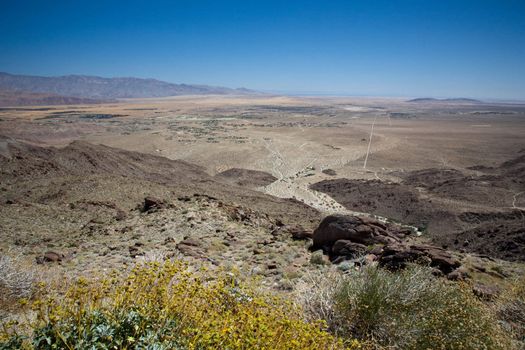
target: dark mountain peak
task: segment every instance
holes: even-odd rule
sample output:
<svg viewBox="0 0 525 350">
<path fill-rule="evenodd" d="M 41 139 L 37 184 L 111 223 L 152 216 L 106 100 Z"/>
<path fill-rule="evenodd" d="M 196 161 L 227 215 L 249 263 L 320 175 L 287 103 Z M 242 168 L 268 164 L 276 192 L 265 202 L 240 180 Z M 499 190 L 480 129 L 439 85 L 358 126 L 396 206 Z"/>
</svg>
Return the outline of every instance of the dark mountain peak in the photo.
<svg viewBox="0 0 525 350">
<path fill-rule="evenodd" d="M 482 101 L 474 99 L 468 98 L 447 98 L 443 99 L 431 98 L 416 98 L 414 99 L 409 100 L 406 102 L 415 103 L 459 103 L 478 104 L 483 103 Z"/>
</svg>

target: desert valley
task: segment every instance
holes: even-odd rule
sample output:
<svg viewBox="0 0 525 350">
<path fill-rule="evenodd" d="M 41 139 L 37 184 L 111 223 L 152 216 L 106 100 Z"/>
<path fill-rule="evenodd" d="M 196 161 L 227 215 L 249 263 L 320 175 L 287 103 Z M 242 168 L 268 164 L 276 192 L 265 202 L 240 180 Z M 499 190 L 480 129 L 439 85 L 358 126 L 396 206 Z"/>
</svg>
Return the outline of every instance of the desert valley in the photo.
<svg viewBox="0 0 525 350">
<path fill-rule="evenodd" d="M 0 319 L 0 350 L 525 350 L 525 10 L 525 1 L 340 1 L 235 1 L 21 1 L 2 1 L 0 13 Z"/>
<path fill-rule="evenodd" d="M 5 249 L 17 244 L 36 257 L 49 249 L 65 256 L 62 268 L 94 269 L 130 263 L 137 254 L 128 251 L 138 243 L 140 254 L 178 254 L 185 238 L 199 243 L 181 250 L 198 259 L 216 261 L 259 271 L 264 275 L 293 274 L 308 264 L 309 256 L 305 244 L 278 242 L 272 234 L 276 229 L 275 221 L 309 231 L 314 229 L 323 215 L 361 213 L 413 228 L 418 240 L 470 256 L 482 256 L 520 263 L 525 256 L 523 227 L 525 150 L 525 106 L 509 104 L 483 104 L 467 101 L 414 101 L 356 98 L 310 98 L 267 96 L 220 96 L 214 95 L 135 100 L 109 104 L 3 108 L 0 112 L 0 124 L 2 132 L 2 230 L 6 236 L 2 243 Z M 167 204 L 167 209 L 145 216 L 138 208 L 146 197 L 154 197 Z M 256 211 L 254 222 L 232 221 L 227 210 Z"/>
<path fill-rule="evenodd" d="M 475 291 L 490 298 L 512 281 L 523 278 L 525 253 L 525 105 L 486 103 L 468 100 L 418 100 L 329 97 L 290 97 L 262 94 L 234 95 L 227 94 L 131 99 L 95 104 L 3 107 L 0 111 L 1 214 L 2 252 L 18 253 L 21 259 L 52 279 L 96 275 L 129 268 L 139 261 L 175 259 L 189 262 L 190 266 L 240 271 L 243 276 L 257 277 L 266 288 L 291 293 L 311 274 L 353 270 L 372 263 L 396 269 L 414 261 L 430 265 L 442 279 L 470 281 Z"/>
</svg>

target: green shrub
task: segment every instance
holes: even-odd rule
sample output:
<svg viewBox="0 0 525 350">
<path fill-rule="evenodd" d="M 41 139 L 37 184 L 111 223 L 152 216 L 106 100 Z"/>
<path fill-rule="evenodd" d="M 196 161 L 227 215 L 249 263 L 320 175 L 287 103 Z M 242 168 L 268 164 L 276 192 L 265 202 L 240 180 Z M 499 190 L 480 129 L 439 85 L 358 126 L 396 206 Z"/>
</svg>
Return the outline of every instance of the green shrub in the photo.
<svg viewBox="0 0 525 350">
<path fill-rule="evenodd" d="M 363 343 L 374 342 L 377 346 L 400 349 L 512 349 L 510 336 L 503 331 L 494 312 L 474 296 L 469 287 L 434 277 L 428 267 L 412 266 L 400 272 L 390 272 L 375 266 L 369 266 L 360 270 L 337 276 L 318 277 L 307 283 L 312 287 L 308 298 L 300 297 L 307 311 L 315 318 L 321 317 L 326 320 L 330 329 L 339 336 L 357 338 Z"/>
</svg>

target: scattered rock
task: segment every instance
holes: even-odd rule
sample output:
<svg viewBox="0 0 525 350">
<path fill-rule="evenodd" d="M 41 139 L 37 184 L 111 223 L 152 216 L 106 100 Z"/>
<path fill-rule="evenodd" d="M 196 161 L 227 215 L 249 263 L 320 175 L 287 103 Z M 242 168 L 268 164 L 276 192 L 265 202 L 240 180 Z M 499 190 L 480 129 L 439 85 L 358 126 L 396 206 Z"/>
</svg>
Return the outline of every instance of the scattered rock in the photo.
<svg viewBox="0 0 525 350">
<path fill-rule="evenodd" d="M 128 250 L 129 250 L 130 257 L 135 258 L 135 257 L 144 255 L 144 252 L 141 250 L 139 245 L 136 244 L 132 246 L 129 246 Z"/>
<path fill-rule="evenodd" d="M 152 212 L 163 208 L 166 207 L 166 203 L 162 200 L 155 197 L 149 196 L 144 199 L 144 201 L 141 212 Z"/>
<path fill-rule="evenodd" d="M 473 265 L 472 268 L 477 271 L 480 272 L 485 273 L 487 271 L 486 267 L 479 265 Z"/>
<path fill-rule="evenodd" d="M 221 208 L 229 218 L 230 220 L 234 221 L 241 222 L 245 225 L 254 227 L 257 226 L 261 226 L 270 227 L 270 221 L 268 215 L 261 213 L 245 207 L 230 205 L 222 205 Z"/>
<path fill-rule="evenodd" d="M 174 238 L 169 236 L 170 237 L 166 237 L 164 241 L 164 244 L 174 243 L 175 241 L 175 239 Z"/>
<path fill-rule="evenodd" d="M 188 237 L 190 238 L 186 238 L 180 242 L 179 243 L 178 245 L 183 245 L 197 247 L 201 245 L 201 242 L 198 240 L 194 238 Z"/>
<path fill-rule="evenodd" d="M 204 257 L 205 253 L 201 246 L 202 246 L 201 242 L 194 238 L 189 237 L 191 238 L 186 238 L 182 241 L 177 244 L 176 247 L 183 255 L 190 256 L 194 258 L 200 259 Z"/>
<path fill-rule="evenodd" d="M 65 258 L 64 254 L 59 253 L 51 251 L 46 251 L 43 256 L 40 256 L 36 258 L 36 260 L 37 264 L 52 263 L 56 263 L 60 262 Z"/>
<path fill-rule="evenodd" d="M 267 266 L 267 268 L 270 270 L 274 270 L 278 268 L 276 267 L 278 267 L 276 263 L 269 263 Z"/>
<path fill-rule="evenodd" d="M 496 286 L 491 286 L 480 284 L 475 284 L 472 288 L 473 293 L 479 298 L 488 301 L 494 300 L 499 294 L 502 291 Z"/>
<path fill-rule="evenodd" d="M 300 226 L 285 226 L 285 230 L 289 232 L 294 240 L 303 240 L 312 239 L 313 234 L 311 231 L 307 230 Z"/>
<path fill-rule="evenodd" d="M 459 268 L 447 274 L 446 278 L 452 281 L 459 281 L 467 279 L 470 277 L 466 269 L 462 268 Z"/>
</svg>

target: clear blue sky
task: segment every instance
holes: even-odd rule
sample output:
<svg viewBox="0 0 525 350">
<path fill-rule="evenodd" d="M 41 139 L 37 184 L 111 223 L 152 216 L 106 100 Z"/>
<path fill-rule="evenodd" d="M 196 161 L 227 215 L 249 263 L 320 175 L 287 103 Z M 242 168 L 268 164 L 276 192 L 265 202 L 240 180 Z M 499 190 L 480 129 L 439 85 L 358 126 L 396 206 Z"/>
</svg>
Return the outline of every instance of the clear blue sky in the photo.
<svg viewBox="0 0 525 350">
<path fill-rule="evenodd" d="M 463 97 L 525 99 L 525 0 L 474 1 L 466 0 L 423 0 L 401 1 L 392 0 L 300 1 L 250 1 L 191 0 L 183 1 L 107 1 L 54 0 L 46 1 L 0 0 L 0 71 L 22 74 L 49 75 L 84 74 L 106 76 L 126 76 L 151 77 L 172 82 L 196 83 L 281 91 L 310 91 L 331 93 L 335 92 L 360 95 Z"/>
</svg>

